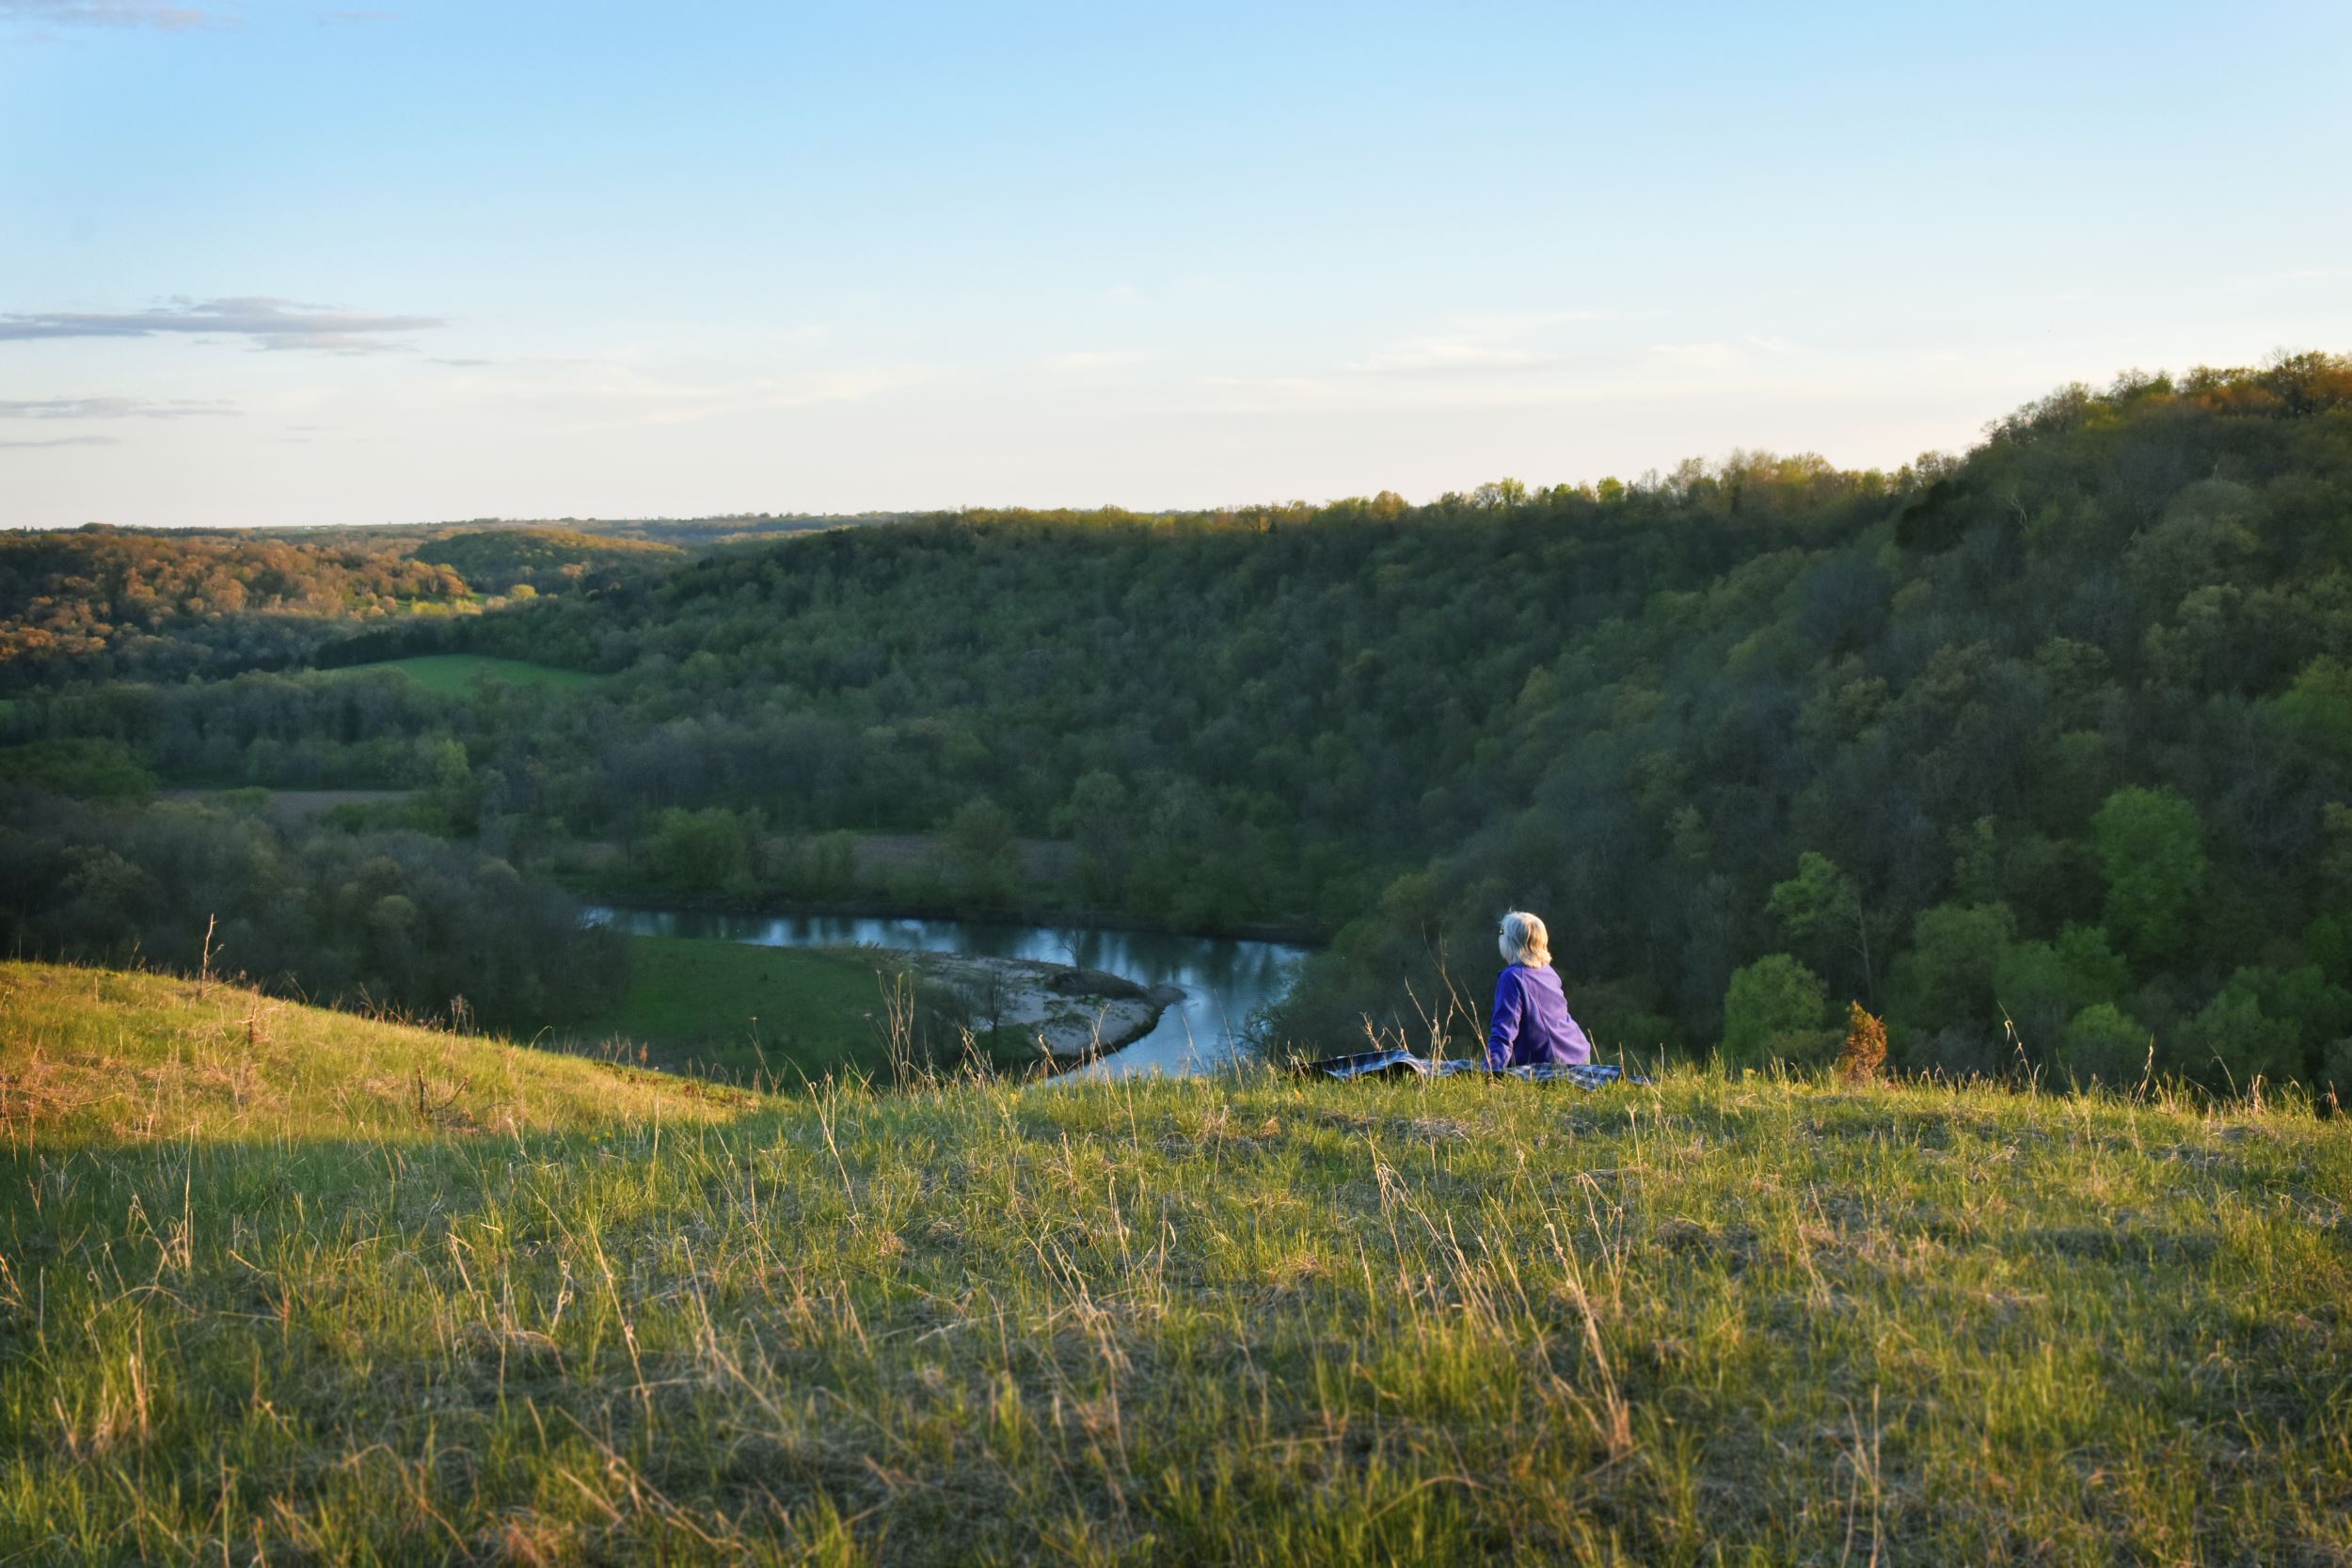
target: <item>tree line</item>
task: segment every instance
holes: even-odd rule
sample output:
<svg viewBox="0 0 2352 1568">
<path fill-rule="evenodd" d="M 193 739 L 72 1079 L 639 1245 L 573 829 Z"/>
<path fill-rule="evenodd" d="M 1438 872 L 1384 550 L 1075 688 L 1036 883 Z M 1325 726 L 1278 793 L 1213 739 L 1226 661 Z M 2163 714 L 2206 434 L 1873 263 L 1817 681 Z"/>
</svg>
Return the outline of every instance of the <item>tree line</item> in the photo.
<svg viewBox="0 0 2352 1568">
<path fill-rule="evenodd" d="M 260 797 L 205 804 L 146 800 L 135 766 L 100 741 L 50 756 L 45 773 L 0 782 L 0 946 L 9 957 L 154 966 L 183 973 L 241 976 L 270 990 L 325 1004 L 498 1028 L 523 1035 L 604 1011 L 628 981 L 625 944 L 610 932 L 583 927 L 573 898 L 469 847 L 418 832 L 349 832 L 276 816 Z"/>
</svg>

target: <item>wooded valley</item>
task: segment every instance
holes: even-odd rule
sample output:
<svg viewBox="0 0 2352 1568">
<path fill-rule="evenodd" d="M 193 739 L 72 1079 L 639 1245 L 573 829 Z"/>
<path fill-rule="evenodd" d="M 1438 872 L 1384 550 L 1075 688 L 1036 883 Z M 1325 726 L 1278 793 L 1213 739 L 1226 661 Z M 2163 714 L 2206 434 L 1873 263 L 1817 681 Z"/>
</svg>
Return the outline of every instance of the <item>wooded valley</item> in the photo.
<svg viewBox="0 0 2352 1568">
<path fill-rule="evenodd" d="M 21 955 L 199 965 L 208 919 L 227 961 L 277 987 L 438 1014 L 461 992 L 481 1017 L 520 1030 L 607 1005 L 570 916 L 575 894 L 762 908 L 816 902 L 1092 918 L 1202 931 L 1278 930 L 1327 941 L 1269 1034 L 1334 1047 L 1480 991 L 1503 908 L 1545 912 L 1575 1009 L 1609 1049 L 1808 1063 L 1833 1053 L 1849 1000 L 1886 1015 L 1897 1067 L 2136 1083 L 2146 1070 L 2240 1087 L 2253 1078 L 2352 1084 L 2352 359 L 2311 353 L 2255 368 L 2066 388 L 1995 422 L 1976 451 L 1884 473 L 1749 452 L 1626 482 L 1533 488 L 1506 480 L 1416 507 L 1394 496 L 1173 515 L 974 511 L 751 538 L 468 525 L 359 542 L 99 530 L 0 536 L 1 936 Z M 521 661 L 561 676 L 427 685 L 400 664 L 430 655 Z M 888 879 L 862 868 L 859 845 L 886 834 L 935 834 L 936 858 Z M 294 821 L 243 791 L 398 791 Z M 1022 844 L 1066 846 L 1067 876 L 1034 876 Z"/>
</svg>

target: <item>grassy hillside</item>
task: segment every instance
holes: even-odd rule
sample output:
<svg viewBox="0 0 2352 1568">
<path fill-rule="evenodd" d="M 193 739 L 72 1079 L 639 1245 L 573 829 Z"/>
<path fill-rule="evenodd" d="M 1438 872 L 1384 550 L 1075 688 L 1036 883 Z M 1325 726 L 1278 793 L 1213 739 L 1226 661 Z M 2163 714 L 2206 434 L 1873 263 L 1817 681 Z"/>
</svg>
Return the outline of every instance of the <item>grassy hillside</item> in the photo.
<svg viewBox="0 0 2352 1568">
<path fill-rule="evenodd" d="M 66 966 L 0 963 L 0 1121 L 12 1153 L 31 1155 L 176 1142 L 264 1146 L 290 1152 L 337 1137 L 395 1144 L 437 1132 L 571 1133 L 627 1127 L 662 1117 L 698 1119 L 754 1103 L 753 1097 L 719 1085 L 304 1006 L 224 985 Z"/>
<path fill-rule="evenodd" d="M 1253 1080 L 940 1088 L 780 1102 L 141 977 L 17 965 L 1 969 L 0 1560 L 114 1561 L 1430 1562 L 2336 1562 L 2352 1553 L 2352 1137 L 2305 1111 L 1826 1085 L 1677 1071 L 1655 1088 L 1593 1095 L 1475 1085 L 1342 1086 Z"/>
</svg>

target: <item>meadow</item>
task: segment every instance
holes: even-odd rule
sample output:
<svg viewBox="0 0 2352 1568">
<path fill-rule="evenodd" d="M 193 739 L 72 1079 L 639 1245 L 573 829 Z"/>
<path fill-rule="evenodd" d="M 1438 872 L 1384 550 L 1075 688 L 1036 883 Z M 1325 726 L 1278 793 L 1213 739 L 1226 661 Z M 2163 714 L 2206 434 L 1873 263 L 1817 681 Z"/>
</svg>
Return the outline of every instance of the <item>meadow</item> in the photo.
<svg viewBox="0 0 2352 1568">
<path fill-rule="evenodd" d="M 575 1047 L 622 1053 L 642 1046 L 641 1062 L 726 1081 L 795 1086 L 834 1075 L 889 1078 L 892 1008 L 914 999 L 914 985 L 898 954 L 852 949 L 783 949 L 723 940 L 636 936 L 628 939 L 628 983 L 615 1006 L 564 1032 Z M 920 1043 L 949 1048 L 956 1042 L 926 1038 Z M 931 1032 L 946 1033 L 935 1019 L 925 1019 Z"/>
<path fill-rule="evenodd" d="M 429 654 L 342 667 L 354 671 L 394 671 L 402 673 L 434 695 L 459 698 L 469 696 L 483 681 L 494 681 L 520 688 L 572 689 L 596 685 L 597 677 L 587 673 L 510 658 L 469 654 Z"/>
<path fill-rule="evenodd" d="M 2304 1101 L 2101 1097 L 1668 1069 L 1655 1085 L 1593 1094 L 1466 1083 L 1336 1085 L 1275 1077 L 1032 1085 L 943 1079 L 887 1093 L 836 1085 L 782 1099 L 483 1039 L 390 1026 L 176 978 L 19 964 L 0 968 L 0 1560 L 51 1562 L 1288 1562 L 1880 1563 L 2341 1562 L 2352 1556 L 2352 1139 Z"/>
</svg>

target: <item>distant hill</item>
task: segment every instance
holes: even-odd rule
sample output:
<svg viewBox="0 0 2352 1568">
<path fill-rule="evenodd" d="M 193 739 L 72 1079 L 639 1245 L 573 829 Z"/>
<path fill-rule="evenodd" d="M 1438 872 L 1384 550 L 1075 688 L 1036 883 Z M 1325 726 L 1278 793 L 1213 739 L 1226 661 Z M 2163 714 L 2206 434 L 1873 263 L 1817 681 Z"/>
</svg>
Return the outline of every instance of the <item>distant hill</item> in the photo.
<svg viewBox="0 0 2352 1568">
<path fill-rule="evenodd" d="M 610 585 L 624 576 L 659 569 L 686 555 L 678 546 L 634 538 L 595 535 L 572 531 L 523 528 L 453 533 L 419 546 L 409 553 L 414 560 L 453 569 L 477 591 L 508 594 L 520 586 L 540 594 L 561 592 L 592 584 Z"/>
<path fill-rule="evenodd" d="M 90 525 L 73 530 L 0 530 L 0 691 L 74 679 L 183 677 L 302 663 L 369 624 L 479 610 L 485 600 L 609 589 L 659 573 L 711 548 L 892 518 L 880 513 L 865 516 L 765 515 L 609 522 L 564 519 L 559 526 L 485 519 L 469 524 L 180 530 Z"/>
<path fill-rule="evenodd" d="M 1272 1076 L 772 1098 L 145 974 L 0 964 L 0 1555 L 37 1561 L 233 1560 L 620 1562 L 1710 1562 L 1725 1545 L 1754 1562 L 2335 1562 L 2352 1551 L 2343 1390 L 2351 1383 L 2352 1142 L 2297 1104 L 2263 1108 L 1669 1071 L 1653 1089 L 1311 1084 Z"/>
<path fill-rule="evenodd" d="M 675 518 L 478 518 L 428 523 L 308 526 L 254 530 L 256 535 L 313 543 L 324 537 L 368 542 L 371 547 L 401 548 L 458 534 L 514 531 L 564 533 L 608 540 L 633 540 L 691 549 L 716 544 L 786 536 L 837 528 L 896 521 L 912 515 L 894 511 L 853 514 L 749 514 Z"/>
<path fill-rule="evenodd" d="M 450 610 L 471 598 L 467 581 L 443 566 L 401 557 L 365 541 L 322 535 L 299 542 L 240 531 L 174 532 L 93 526 L 76 530 L 0 531 L 0 689 L 61 678 L 123 675 L 167 677 L 305 657 L 360 622 Z"/>
</svg>

